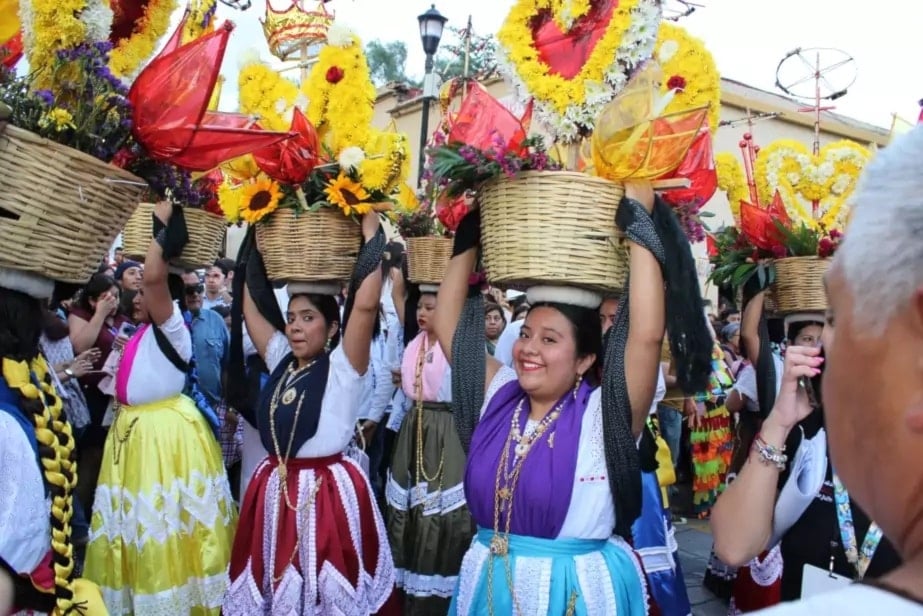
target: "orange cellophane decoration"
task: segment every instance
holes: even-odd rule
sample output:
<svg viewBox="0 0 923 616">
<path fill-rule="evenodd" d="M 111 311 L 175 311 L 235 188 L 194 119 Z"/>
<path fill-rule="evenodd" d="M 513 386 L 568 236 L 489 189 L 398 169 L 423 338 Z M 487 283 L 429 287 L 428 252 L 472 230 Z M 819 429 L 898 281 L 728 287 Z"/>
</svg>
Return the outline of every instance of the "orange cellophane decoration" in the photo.
<svg viewBox="0 0 923 616">
<path fill-rule="evenodd" d="M 779 192 L 776 191 L 768 208 L 764 209 L 742 200 L 740 210 L 741 231 L 750 241 L 753 245 L 762 250 L 772 251 L 774 247 L 783 246 L 783 239 L 776 222 L 785 227 L 791 227 L 791 222 Z"/>
<path fill-rule="evenodd" d="M 704 204 L 713 196 L 717 189 L 717 176 L 713 153 L 711 132 L 706 124 L 699 132 L 678 168 L 672 173 L 663 178 L 684 178 L 690 181 L 690 187 L 665 190 L 661 196 L 670 204 L 677 205 L 688 203 L 697 203 Z"/>
<path fill-rule="evenodd" d="M 319 162 L 319 143 L 318 136 L 314 127 L 304 115 L 300 109 L 295 107 L 290 131 L 295 135 L 291 138 L 254 151 L 253 156 L 259 168 L 273 179 L 279 182 L 289 184 L 301 184 L 306 180 L 310 173 Z"/>
<path fill-rule="evenodd" d="M 525 153 L 523 142 L 528 134 L 532 118 L 533 102 L 529 102 L 522 116 L 518 118 L 499 101 L 489 94 L 483 86 L 473 82 L 458 111 L 451 118 L 451 126 L 448 136 L 448 143 L 462 143 L 482 151 L 496 150 L 502 144 L 506 151 L 520 155 Z"/>
<path fill-rule="evenodd" d="M 19 4 L 17 0 L 0 0 L 0 14 L 3 18 L 0 22 L 0 63 L 8 68 L 12 68 L 23 55 L 23 46 L 21 25 L 18 15 Z"/>
<path fill-rule="evenodd" d="M 208 111 L 209 102 L 218 77 L 220 67 L 233 26 L 227 21 L 222 27 L 187 44 L 180 45 L 181 34 L 189 14 L 188 11 L 160 54 L 138 75 L 129 92 L 129 99 L 133 107 L 133 135 L 152 158 L 193 171 L 209 170 L 228 160 L 289 138 L 291 133 L 265 131 L 250 127 L 245 116 Z"/>
<path fill-rule="evenodd" d="M 596 122 L 591 142 L 592 158 L 596 175 L 615 181 L 656 179 L 671 173 L 678 168 L 707 119 L 708 106 L 662 115 L 663 111 L 671 99 L 671 94 L 664 97 L 659 94 L 660 70 L 656 64 L 650 63 L 635 75 L 622 92 L 606 105 Z"/>
</svg>

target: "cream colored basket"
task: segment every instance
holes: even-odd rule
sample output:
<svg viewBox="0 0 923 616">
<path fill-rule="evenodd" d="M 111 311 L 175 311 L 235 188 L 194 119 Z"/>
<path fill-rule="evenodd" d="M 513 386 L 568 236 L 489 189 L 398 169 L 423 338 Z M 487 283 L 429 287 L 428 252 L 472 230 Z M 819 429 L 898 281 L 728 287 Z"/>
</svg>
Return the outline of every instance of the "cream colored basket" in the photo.
<svg viewBox="0 0 923 616">
<path fill-rule="evenodd" d="M 207 267 L 213 264 L 219 256 L 228 225 L 223 217 L 197 208 L 184 208 L 184 215 L 190 239 L 179 257 L 173 260 L 174 264 L 186 268 L 195 269 Z M 133 258 L 142 258 L 146 254 L 151 242 L 153 204 L 141 203 L 128 221 L 123 232 L 123 251 L 126 256 Z"/>
</svg>

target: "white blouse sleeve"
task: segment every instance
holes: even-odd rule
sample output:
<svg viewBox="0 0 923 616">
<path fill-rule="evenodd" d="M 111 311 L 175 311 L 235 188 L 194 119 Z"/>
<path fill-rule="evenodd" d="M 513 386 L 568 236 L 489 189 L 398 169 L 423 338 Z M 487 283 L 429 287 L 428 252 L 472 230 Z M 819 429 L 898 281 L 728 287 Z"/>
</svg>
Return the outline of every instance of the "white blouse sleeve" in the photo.
<svg viewBox="0 0 923 616">
<path fill-rule="evenodd" d="M 266 349 L 266 355 L 264 359 L 270 374 L 275 371 L 281 361 L 292 351 L 285 335 L 281 332 L 276 331 L 268 342 Z"/>
<path fill-rule="evenodd" d="M 0 411 L 0 492 L 3 496 L 0 500 L 0 558 L 16 572 L 20 574 L 32 573 L 50 548 L 50 506 L 44 495 L 44 485 L 34 452 L 20 424 L 5 412 Z"/>
<path fill-rule="evenodd" d="M 192 356 L 192 344 L 191 333 L 186 324 L 178 305 L 174 302 L 173 309 L 173 313 L 159 328 L 173 347 L 184 361 L 189 361 Z"/>
<path fill-rule="evenodd" d="M 498 392 L 501 387 L 513 380 L 518 379 L 515 370 L 503 364 L 498 370 L 491 382 L 485 394 L 484 403 L 481 409 L 480 415 L 483 415 L 493 396 Z"/>
</svg>

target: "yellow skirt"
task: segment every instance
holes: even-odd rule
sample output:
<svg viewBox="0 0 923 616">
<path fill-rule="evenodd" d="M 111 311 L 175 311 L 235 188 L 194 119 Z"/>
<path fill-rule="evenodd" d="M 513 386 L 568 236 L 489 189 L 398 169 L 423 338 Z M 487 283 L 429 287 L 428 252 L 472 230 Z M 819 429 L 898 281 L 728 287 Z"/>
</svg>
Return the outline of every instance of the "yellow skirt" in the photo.
<svg viewBox="0 0 923 616">
<path fill-rule="evenodd" d="M 227 571 L 237 516 L 218 444 L 204 418 L 190 399 L 182 395 L 145 405 L 122 407 L 107 437 L 93 510 L 84 576 L 100 585 L 109 612 L 113 615 L 166 616 L 218 614 L 228 585 Z"/>
</svg>

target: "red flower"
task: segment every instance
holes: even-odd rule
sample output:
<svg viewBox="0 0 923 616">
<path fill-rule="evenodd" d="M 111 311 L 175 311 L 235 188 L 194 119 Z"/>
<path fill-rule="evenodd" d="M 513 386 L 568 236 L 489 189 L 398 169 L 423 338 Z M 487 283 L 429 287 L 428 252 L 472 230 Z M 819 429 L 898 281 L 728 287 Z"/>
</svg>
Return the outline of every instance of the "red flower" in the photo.
<svg viewBox="0 0 923 616">
<path fill-rule="evenodd" d="M 327 71 L 325 76 L 327 81 L 332 84 L 336 84 L 342 80 L 344 76 L 344 70 L 336 66 L 331 66 Z"/>
<path fill-rule="evenodd" d="M 836 248 L 835 242 L 829 237 L 824 237 L 819 240 L 818 245 L 818 256 L 821 258 L 827 258 L 832 256 Z"/>
<path fill-rule="evenodd" d="M 130 148 L 126 147 L 123 147 L 116 153 L 111 162 L 114 166 L 124 169 L 126 169 L 137 159 L 137 155 L 132 152 Z"/>
<path fill-rule="evenodd" d="M 785 247 L 781 245 L 774 245 L 771 250 L 773 257 L 777 259 L 782 259 L 788 257 L 787 251 Z"/>
<path fill-rule="evenodd" d="M 437 216 L 439 220 L 449 231 L 454 233 L 462 219 L 469 211 L 467 198 L 463 195 L 447 203 L 437 205 Z"/>
<path fill-rule="evenodd" d="M 842 234 L 839 230 L 835 229 L 831 229 L 833 230 L 830 230 L 829 235 L 830 239 L 834 241 L 840 240 L 842 238 Z"/>
<path fill-rule="evenodd" d="M 667 85 L 670 90 L 677 89 L 681 91 L 684 90 L 687 84 L 686 79 L 680 75 L 674 75 L 669 78 Z"/>
</svg>

